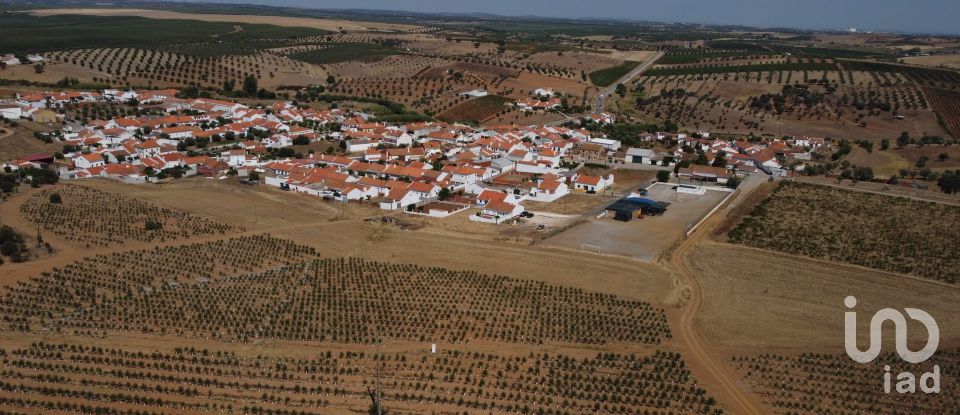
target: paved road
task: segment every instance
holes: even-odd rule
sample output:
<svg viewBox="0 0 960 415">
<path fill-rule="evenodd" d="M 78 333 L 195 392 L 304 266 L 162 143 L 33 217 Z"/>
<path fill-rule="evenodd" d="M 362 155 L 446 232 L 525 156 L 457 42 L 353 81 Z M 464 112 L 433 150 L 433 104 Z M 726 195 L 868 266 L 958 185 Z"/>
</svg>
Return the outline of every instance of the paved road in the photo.
<svg viewBox="0 0 960 415">
<path fill-rule="evenodd" d="M 600 91 L 597 97 L 597 101 L 595 105 L 595 113 L 599 114 L 604 111 L 607 97 L 614 93 L 618 84 L 625 84 L 646 70 L 665 54 L 662 52 L 656 52 L 650 59 L 638 66 L 614 83 Z"/>
</svg>

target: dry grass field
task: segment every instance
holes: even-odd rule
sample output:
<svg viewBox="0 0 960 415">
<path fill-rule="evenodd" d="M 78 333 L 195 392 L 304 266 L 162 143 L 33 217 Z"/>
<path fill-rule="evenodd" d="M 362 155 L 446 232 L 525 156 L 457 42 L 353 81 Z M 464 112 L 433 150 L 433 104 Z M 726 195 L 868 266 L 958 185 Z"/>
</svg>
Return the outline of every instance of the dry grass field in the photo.
<svg viewBox="0 0 960 415">
<path fill-rule="evenodd" d="M 861 167 L 869 167 L 873 169 L 874 174 L 878 177 L 887 178 L 895 175 L 899 175 L 901 169 L 911 168 L 914 165 L 896 152 L 876 150 L 869 152 L 862 148 L 858 147 L 851 150 L 850 154 L 842 159 L 848 161 L 853 165 Z"/>
<path fill-rule="evenodd" d="M 806 352 L 837 354 L 843 353 L 845 297 L 855 295 L 863 312 L 863 325 L 868 324 L 869 311 L 888 307 L 901 310 L 905 307 L 921 308 L 935 316 L 943 333 L 955 333 L 960 327 L 960 323 L 951 307 L 951 301 L 958 293 L 958 287 L 925 279 L 907 277 L 852 265 L 843 265 L 816 259 L 716 242 L 704 242 L 692 253 L 691 261 L 705 292 L 702 313 L 698 316 L 697 326 L 710 343 L 729 356 L 771 353 L 792 356 Z M 918 327 L 918 336 L 910 341 L 915 351 L 925 339 L 922 329 Z M 957 336 L 946 334 L 941 341 L 942 347 L 957 344 Z M 862 344 L 866 344 L 868 330 L 860 330 Z M 891 329 L 885 337 L 893 347 Z"/>
<path fill-rule="evenodd" d="M 960 209 L 956 206 L 918 201 L 906 198 L 880 195 L 806 184 L 783 182 L 768 199 L 762 202 L 729 233 L 730 240 L 735 243 L 860 265 L 883 270 L 931 278 L 956 283 L 960 274 L 960 258 L 953 254 L 959 248 L 956 236 L 960 230 Z"/>
<path fill-rule="evenodd" d="M 61 144 L 55 143 L 46 143 L 34 137 L 32 131 L 21 126 L 13 128 L 5 127 L 0 134 L 0 159 L 7 160 L 13 160 L 19 157 L 41 153 L 52 154 L 63 149 Z"/>
<path fill-rule="evenodd" d="M 903 62 L 910 64 L 933 67 L 939 68 L 960 69 L 960 55 L 955 54 L 953 55 L 943 55 L 921 56 L 903 58 Z"/>
<path fill-rule="evenodd" d="M 415 26 L 367 22 L 359 22 L 343 20 L 251 15 L 229 15 L 198 13 L 185 13 L 169 11 L 127 8 L 118 9 L 100 8 L 86 9 L 82 8 L 60 9 L 52 8 L 33 10 L 29 13 L 38 16 L 69 15 L 114 16 L 134 16 L 165 20 L 173 19 L 180 20 L 196 20 L 212 22 L 230 22 L 260 24 L 267 24 L 288 27 L 306 27 L 334 31 L 344 30 L 353 31 L 369 31 L 373 30 L 392 31 L 402 31 L 413 30 Z"/>
</svg>

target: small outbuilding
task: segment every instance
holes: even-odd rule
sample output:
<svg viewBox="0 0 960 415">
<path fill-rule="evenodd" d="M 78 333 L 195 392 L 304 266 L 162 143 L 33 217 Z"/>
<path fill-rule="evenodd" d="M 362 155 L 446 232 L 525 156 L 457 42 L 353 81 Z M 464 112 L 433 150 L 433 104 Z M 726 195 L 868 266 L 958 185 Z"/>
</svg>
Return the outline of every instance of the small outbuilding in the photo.
<svg viewBox="0 0 960 415">
<path fill-rule="evenodd" d="M 619 200 L 606 208 L 606 212 L 613 212 L 615 220 L 624 221 L 630 221 L 636 216 L 636 212 L 639 211 L 646 215 L 656 216 L 661 215 L 666 212 L 667 208 L 670 204 L 666 202 L 656 201 L 646 198 L 628 197 Z"/>
</svg>

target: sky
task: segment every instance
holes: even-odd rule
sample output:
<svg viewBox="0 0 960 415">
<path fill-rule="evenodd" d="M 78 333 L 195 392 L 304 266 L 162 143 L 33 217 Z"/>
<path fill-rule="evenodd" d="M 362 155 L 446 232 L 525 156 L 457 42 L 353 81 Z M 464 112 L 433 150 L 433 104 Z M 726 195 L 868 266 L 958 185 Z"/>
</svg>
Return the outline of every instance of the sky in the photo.
<svg viewBox="0 0 960 415">
<path fill-rule="evenodd" d="M 325 9 L 349 8 L 451 13 L 488 13 L 509 16 L 530 16 L 576 18 L 616 18 L 668 22 L 680 22 L 819 29 L 843 29 L 853 27 L 863 30 L 960 34 L 960 0 L 634 0 L 203 0 L 207 2 L 228 3 L 249 3 Z"/>
</svg>

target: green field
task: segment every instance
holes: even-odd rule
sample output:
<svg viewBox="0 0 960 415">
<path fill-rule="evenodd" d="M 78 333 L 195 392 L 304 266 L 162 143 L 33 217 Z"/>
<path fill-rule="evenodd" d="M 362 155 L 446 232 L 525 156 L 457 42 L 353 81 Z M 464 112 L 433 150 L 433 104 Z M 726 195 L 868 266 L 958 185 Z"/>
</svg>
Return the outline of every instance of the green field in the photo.
<svg viewBox="0 0 960 415">
<path fill-rule="evenodd" d="M 0 14 L 0 52 L 20 54 L 83 48 L 137 47 L 141 48 L 187 44 L 221 45 L 220 50 L 240 53 L 247 49 L 242 46 L 258 39 L 289 39 L 300 36 L 321 35 L 328 33 L 322 30 L 306 28 L 282 28 L 270 25 L 229 23 L 225 22 L 205 22 L 193 20 L 158 20 L 135 17 L 113 17 L 62 15 L 43 17 L 14 13 Z M 238 25 L 244 30 L 232 34 Z"/>
<path fill-rule="evenodd" d="M 400 49 L 374 44 L 362 43 L 337 43 L 325 48 L 291 54 L 290 58 L 314 64 L 328 64 L 345 62 L 350 61 L 375 61 L 380 60 L 388 56 L 403 54 Z"/>
<path fill-rule="evenodd" d="M 626 61 L 620 65 L 596 71 L 589 74 L 590 79 L 595 85 L 603 87 L 609 86 L 637 67 L 641 63 L 633 61 Z"/>
</svg>

